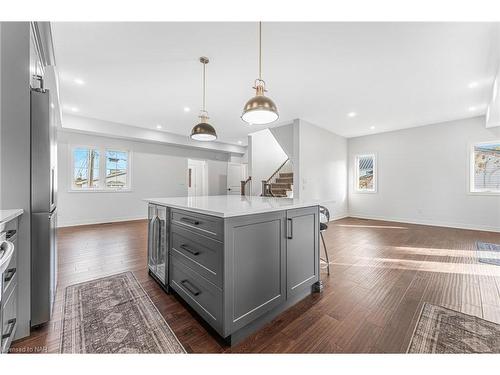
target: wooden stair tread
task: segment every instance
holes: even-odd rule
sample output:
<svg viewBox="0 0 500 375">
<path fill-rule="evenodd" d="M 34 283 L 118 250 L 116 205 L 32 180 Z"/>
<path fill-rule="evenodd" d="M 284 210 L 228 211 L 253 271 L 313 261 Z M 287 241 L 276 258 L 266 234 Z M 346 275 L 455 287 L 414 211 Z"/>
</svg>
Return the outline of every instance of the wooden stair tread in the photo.
<svg viewBox="0 0 500 375">
<path fill-rule="evenodd" d="M 276 179 L 276 183 L 280 183 L 293 184 L 293 178 L 291 177 L 287 177 L 283 178 L 278 178 Z"/>
</svg>

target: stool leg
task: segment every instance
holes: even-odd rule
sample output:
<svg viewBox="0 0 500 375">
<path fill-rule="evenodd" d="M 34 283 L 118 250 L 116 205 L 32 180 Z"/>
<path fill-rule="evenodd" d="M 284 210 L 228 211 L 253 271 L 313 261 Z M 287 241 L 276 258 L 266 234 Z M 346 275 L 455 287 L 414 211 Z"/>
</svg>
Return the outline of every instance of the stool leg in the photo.
<svg viewBox="0 0 500 375">
<path fill-rule="evenodd" d="M 323 245 L 325 252 L 327 263 L 327 274 L 330 275 L 330 267 L 329 258 L 326 246 L 322 232 L 320 232 L 321 240 L 322 238 Z"/>
</svg>

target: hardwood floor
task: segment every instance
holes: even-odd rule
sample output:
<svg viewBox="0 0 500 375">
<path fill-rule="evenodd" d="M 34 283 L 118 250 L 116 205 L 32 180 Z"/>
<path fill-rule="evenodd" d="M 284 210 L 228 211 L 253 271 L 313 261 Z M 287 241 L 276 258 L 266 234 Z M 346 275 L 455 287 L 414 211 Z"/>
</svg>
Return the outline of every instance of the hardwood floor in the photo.
<svg viewBox="0 0 500 375">
<path fill-rule="evenodd" d="M 325 236 L 331 263 L 331 274 L 329 278 L 323 268 L 321 276 L 324 283 L 324 292 L 311 295 L 279 316 L 273 321 L 235 347 L 226 347 L 203 327 L 198 319 L 175 297 L 167 294 L 148 276 L 146 263 L 147 223 L 143 221 L 61 228 L 58 235 L 59 261 L 59 281 L 53 319 L 45 326 L 32 332 L 31 337 L 15 342 L 12 352 L 58 352 L 64 288 L 71 284 L 129 270 L 133 272 L 188 352 L 201 353 L 232 352 L 295 353 L 390 353 L 405 352 L 422 304 L 428 302 L 448 307 L 500 323 L 500 267 L 477 262 L 475 241 L 500 243 L 500 233 L 495 233 L 347 218 L 331 222 Z"/>
</svg>

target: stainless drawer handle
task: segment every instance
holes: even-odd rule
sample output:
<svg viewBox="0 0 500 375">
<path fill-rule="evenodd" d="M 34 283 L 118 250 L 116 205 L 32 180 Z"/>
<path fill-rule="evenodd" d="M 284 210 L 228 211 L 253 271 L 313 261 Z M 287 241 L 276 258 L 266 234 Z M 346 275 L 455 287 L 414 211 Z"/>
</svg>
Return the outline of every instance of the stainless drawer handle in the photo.
<svg viewBox="0 0 500 375">
<path fill-rule="evenodd" d="M 6 271 L 4 279 L 5 282 L 9 282 L 13 277 L 15 274 L 17 269 L 15 268 L 11 268 Z"/>
<path fill-rule="evenodd" d="M 287 239 L 293 239 L 293 219 L 291 218 L 287 218 L 287 223 L 289 223 L 289 226 L 287 226 Z"/>
<path fill-rule="evenodd" d="M 197 288 L 188 280 L 185 280 L 181 281 L 181 283 L 192 295 L 197 296 L 202 293 L 201 292 L 198 288 Z"/>
<path fill-rule="evenodd" d="M 181 243 L 180 248 L 190 253 L 195 256 L 199 255 L 199 251 L 193 249 L 187 245 Z"/>
<path fill-rule="evenodd" d="M 9 338 L 12 334 L 16 324 L 16 318 L 14 318 L 9 320 L 8 321 L 9 328 L 8 332 L 2 335 L 2 340 L 5 339 Z"/>
<path fill-rule="evenodd" d="M 197 225 L 201 224 L 201 222 L 190 218 L 184 217 L 180 219 L 181 221 L 186 222 L 193 225 Z"/>
</svg>

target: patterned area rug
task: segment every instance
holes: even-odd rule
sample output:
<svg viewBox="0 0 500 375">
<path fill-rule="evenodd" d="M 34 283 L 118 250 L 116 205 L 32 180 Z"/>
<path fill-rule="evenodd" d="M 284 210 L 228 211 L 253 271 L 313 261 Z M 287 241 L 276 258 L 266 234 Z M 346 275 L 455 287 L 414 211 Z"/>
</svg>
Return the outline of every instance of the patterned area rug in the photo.
<svg viewBox="0 0 500 375">
<path fill-rule="evenodd" d="M 477 248 L 479 261 L 483 263 L 491 264 L 500 266 L 500 245 L 498 244 L 487 243 L 481 242 L 477 242 L 476 245 Z"/>
<path fill-rule="evenodd" d="M 184 348 L 131 272 L 126 272 L 107 277 L 69 286 L 65 292 L 63 329 L 61 337 L 61 353 L 186 353 Z"/>
<path fill-rule="evenodd" d="M 500 353 L 500 325 L 483 319 L 439 306 L 425 303 L 423 307 L 409 346 L 407 353 L 454 353 L 458 354 L 469 353 Z"/>
</svg>

